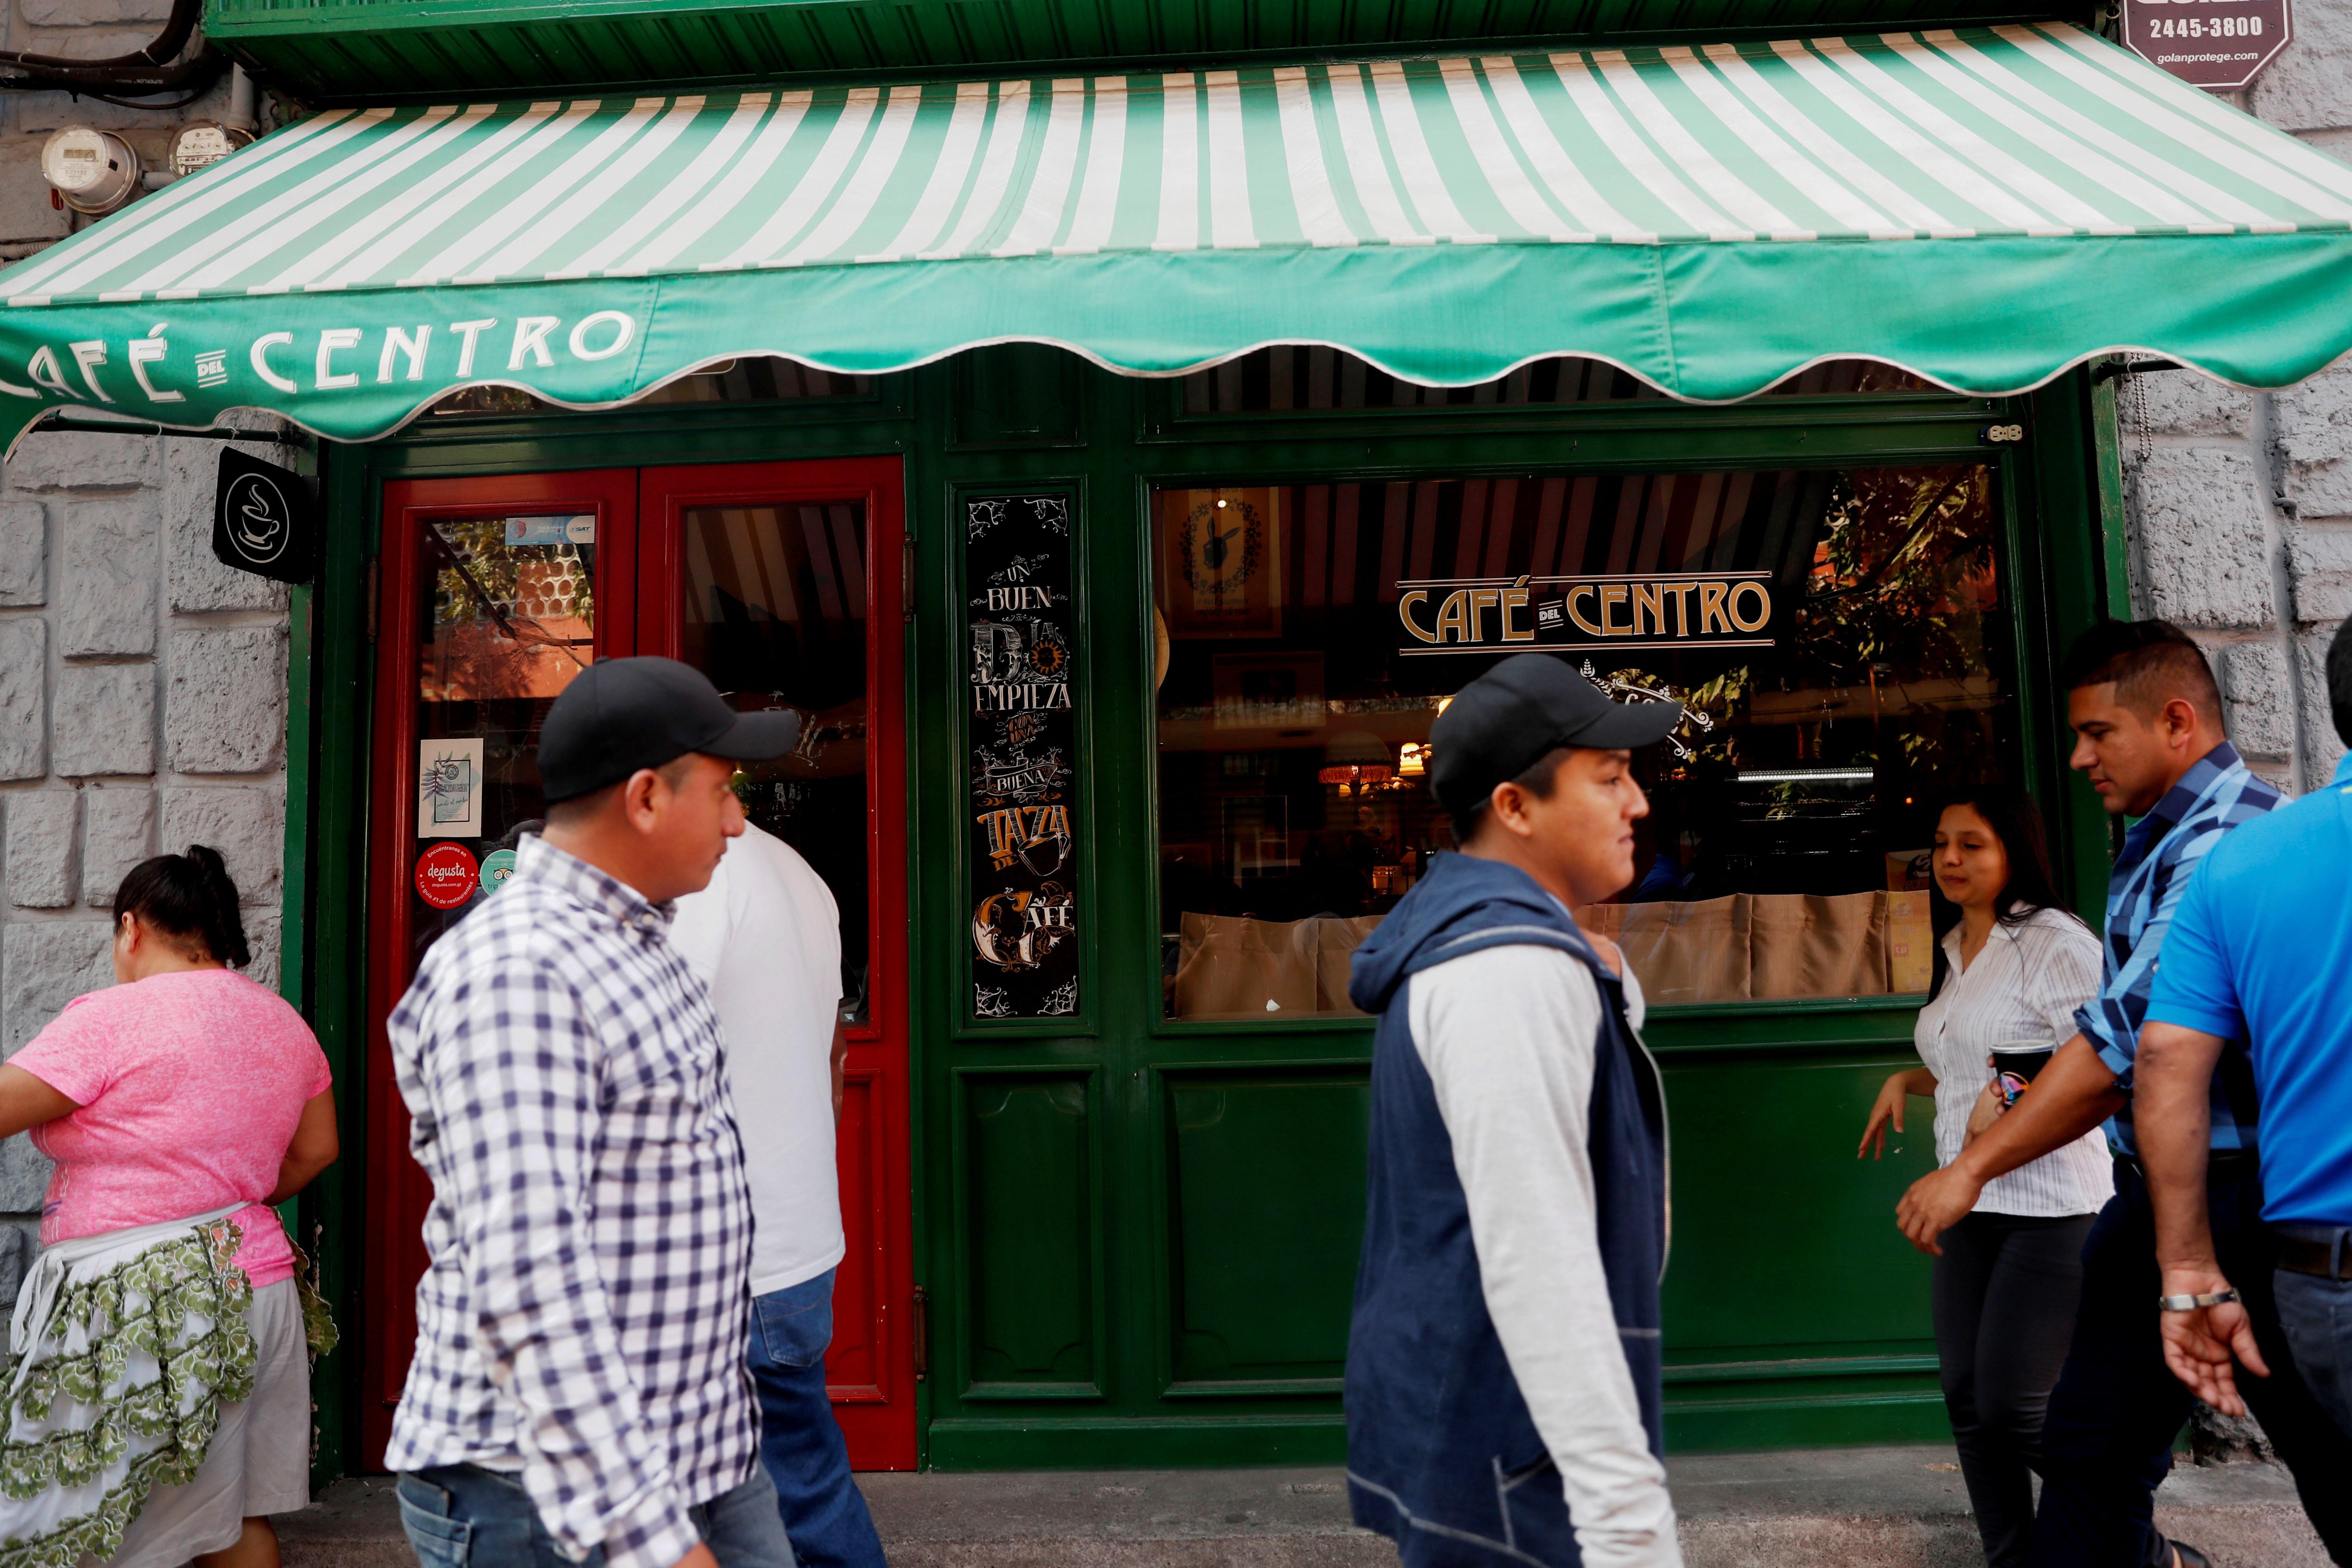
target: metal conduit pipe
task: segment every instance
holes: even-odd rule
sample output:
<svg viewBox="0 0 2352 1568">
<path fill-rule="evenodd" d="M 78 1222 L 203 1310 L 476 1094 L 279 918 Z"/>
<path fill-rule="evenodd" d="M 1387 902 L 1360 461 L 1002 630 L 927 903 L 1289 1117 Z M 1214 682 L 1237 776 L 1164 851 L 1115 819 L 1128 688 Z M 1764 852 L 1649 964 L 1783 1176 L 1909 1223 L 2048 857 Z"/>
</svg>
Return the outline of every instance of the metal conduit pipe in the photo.
<svg viewBox="0 0 2352 1568">
<path fill-rule="evenodd" d="M 207 45 L 188 59 L 173 63 L 194 36 L 203 0 L 175 0 L 161 32 L 144 47 L 131 54 L 100 58 L 80 58 L 0 49 L 0 70 L 15 68 L 22 76 L 0 76 L 0 89 L 74 91 L 145 96 L 172 91 L 201 92 L 217 79 L 229 62 Z"/>
<path fill-rule="evenodd" d="M 0 64 L 33 69 L 98 70 L 153 68 L 164 66 L 176 58 L 193 36 L 201 12 L 201 0 L 176 0 L 161 33 L 146 47 L 128 55 L 98 58 L 79 58 L 0 49 Z"/>
</svg>

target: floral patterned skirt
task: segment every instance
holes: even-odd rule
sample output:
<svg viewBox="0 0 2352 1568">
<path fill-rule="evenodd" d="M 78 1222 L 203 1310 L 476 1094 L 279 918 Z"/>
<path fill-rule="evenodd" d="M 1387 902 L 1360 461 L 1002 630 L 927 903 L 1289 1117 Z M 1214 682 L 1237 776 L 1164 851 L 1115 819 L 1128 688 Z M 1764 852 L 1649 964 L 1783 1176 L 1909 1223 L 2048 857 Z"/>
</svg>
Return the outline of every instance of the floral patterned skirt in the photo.
<svg viewBox="0 0 2352 1568">
<path fill-rule="evenodd" d="M 111 1559 L 155 1487 L 188 1484 L 203 1467 L 226 1408 L 252 1394 L 257 1356 L 247 1312 L 255 1293 L 235 1258 L 241 1237 L 231 1210 L 66 1242 L 45 1250 L 26 1279 L 15 1314 L 0 1402 L 0 1568 L 69 1568 L 86 1555 Z"/>
<path fill-rule="evenodd" d="M 254 1290 L 247 1321 L 257 1351 L 252 1392 L 244 1402 L 221 1406 L 218 1426 L 201 1467 L 189 1482 L 154 1486 L 107 1568 L 179 1568 L 196 1556 L 224 1549 L 240 1538 L 245 1518 L 297 1511 L 309 1505 L 312 1428 L 310 1367 L 297 1281 L 289 1279 Z"/>
</svg>

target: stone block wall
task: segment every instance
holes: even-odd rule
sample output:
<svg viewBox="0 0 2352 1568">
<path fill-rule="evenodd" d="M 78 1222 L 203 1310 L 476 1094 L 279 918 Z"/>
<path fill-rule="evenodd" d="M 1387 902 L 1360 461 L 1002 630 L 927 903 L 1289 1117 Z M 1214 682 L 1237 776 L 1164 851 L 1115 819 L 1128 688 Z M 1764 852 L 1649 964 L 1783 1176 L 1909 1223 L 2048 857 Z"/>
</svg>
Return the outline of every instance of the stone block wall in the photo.
<svg viewBox="0 0 2352 1568">
<path fill-rule="evenodd" d="M 210 518 L 218 443 L 173 437 L 53 434 L 31 436 L 0 471 L 0 1056 L 19 1048 L 75 994 L 110 983 L 110 903 L 121 876 L 144 857 L 201 842 L 220 848 L 241 892 L 257 981 L 275 984 L 285 815 L 288 613 L 284 588 L 222 567 L 210 556 Z M 0 1300 L 13 1293 L 15 1264 L 40 1206 L 47 1163 L 19 1137 L 0 1145 Z M 264 445 L 248 448 L 285 462 L 294 454 Z"/>
<path fill-rule="evenodd" d="M 2143 374 L 2117 383 L 2136 610 L 2177 619 L 2204 645 L 2215 661 L 2233 739 L 2257 770 L 2293 794 L 2324 784 L 2347 750 L 2332 721 L 2323 668 L 2327 643 L 2352 608 L 2352 360 L 2285 392 L 2265 395 L 2242 394 L 2186 371 Z M 2240 106 L 2331 154 L 2352 162 L 2352 0 L 2296 0 L 2294 43 L 2243 96 Z"/>
<path fill-rule="evenodd" d="M 2283 394 L 2242 394 L 2186 371 L 2140 374 L 2117 383 L 2135 610 L 2178 619 L 2213 658 L 2232 739 L 2255 770 L 2292 795 L 2324 784 L 2347 750 L 2332 721 L 2323 665 L 2328 643 L 2352 609 L 2352 359 Z M 2352 0 L 2295 0 L 2295 41 L 2240 100 L 2240 106 L 2332 155 L 2352 162 Z M 2191 1439 L 2199 1453 L 2269 1455 L 2259 1427 L 2200 1407 Z"/>
<path fill-rule="evenodd" d="M 282 587 L 218 565 L 208 548 L 218 442 L 177 438 L 51 434 L 30 436 L 0 468 L 0 1057 L 16 1050 L 76 994 L 111 983 L 110 905 L 121 876 L 145 856 L 198 841 L 220 847 L 241 890 L 258 981 L 275 984 L 284 830 L 287 604 Z M 0 94 L 0 263 L 28 256 L 89 221 L 55 208 L 37 161 L 44 140 L 65 123 L 91 124 L 126 136 L 150 170 L 166 167 L 169 136 L 182 124 L 226 114 L 226 80 L 196 104 L 168 110 L 129 109 L 59 94 Z M 147 44 L 170 13 L 170 0 L 0 0 L 0 47 L 85 58 L 127 53 Z M 48 1165 L 22 1135 L 0 1144 L 0 1302 L 10 1300 L 33 1247 Z M 288 450 L 248 445 L 257 456 L 291 462 Z"/>
</svg>

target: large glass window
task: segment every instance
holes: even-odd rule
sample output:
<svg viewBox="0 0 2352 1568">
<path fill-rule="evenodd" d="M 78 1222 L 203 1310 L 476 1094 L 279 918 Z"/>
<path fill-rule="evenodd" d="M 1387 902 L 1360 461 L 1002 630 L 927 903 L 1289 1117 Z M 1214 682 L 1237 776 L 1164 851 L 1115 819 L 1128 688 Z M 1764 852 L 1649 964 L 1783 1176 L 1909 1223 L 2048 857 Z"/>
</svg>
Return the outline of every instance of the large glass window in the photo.
<svg viewBox="0 0 2352 1568">
<path fill-rule="evenodd" d="M 1622 700 L 1682 700 L 1686 722 L 1638 763 L 1654 807 L 1638 830 L 1636 885 L 1580 918 L 1619 938 L 1654 1005 L 1924 992 L 1931 952 L 1917 853 L 1929 844 L 1939 793 L 1969 781 L 2013 775 L 2017 729 L 1990 468 L 1956 467 L 1513 478 L 1158 489 L 1154 497 L 1162 971 L 1170 1016 L 1258 1020 L 1347 1013 L 1348 955 L 1454 838 L 1428 786 L 1429 727 L 1453 691 L 1508 653 L 1552 652 Z"/>
</svg>

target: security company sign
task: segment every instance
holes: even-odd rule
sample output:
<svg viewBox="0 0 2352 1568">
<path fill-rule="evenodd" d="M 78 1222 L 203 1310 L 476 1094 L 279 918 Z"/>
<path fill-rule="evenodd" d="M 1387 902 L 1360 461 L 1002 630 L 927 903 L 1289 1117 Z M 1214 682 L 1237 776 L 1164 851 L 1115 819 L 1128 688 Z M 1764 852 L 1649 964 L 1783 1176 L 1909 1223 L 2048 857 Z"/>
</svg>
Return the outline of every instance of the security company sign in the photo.
<svg viewBox="0 0 2352 1568">
<path fill-rule="evenodd" d="M 2191 84 L 2216 92 L 2234 90 L 2249 84 L 2292 40 L 2292 0 L 2123 0 L 2122 21 L 2126 46 L 2152 63 Z"/>
<path fill-rule="evenodd" d="M 1401 655 L 1475 654 L 1574 647 L 1673 648 L 1771 647 L 1775 582 L 1769 572 L 1735 572 L 1610 576 L 1433 580 L 1398 584 Z"/>
<path fill-rule="evenodd" d="M 231 447 L 223 448 L 219 468 L 213 551 L 226 565 L 282 582 L 299 584 L 312 580 L 319 529 L 316 494 L 310 480 L 286 468 L 262 461 Z"/>
</svg>

